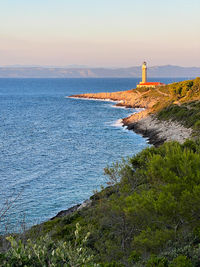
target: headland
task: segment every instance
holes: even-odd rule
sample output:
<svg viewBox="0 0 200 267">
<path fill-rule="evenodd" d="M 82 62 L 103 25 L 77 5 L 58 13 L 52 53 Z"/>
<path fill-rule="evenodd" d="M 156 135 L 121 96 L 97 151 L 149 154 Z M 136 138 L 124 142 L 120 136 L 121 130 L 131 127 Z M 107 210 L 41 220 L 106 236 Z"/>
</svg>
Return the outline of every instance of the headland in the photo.
<svg viewBox="0 0 200 267">
<path fill-rule="evenodd" d="M 130 90 L 110 93 L 102 93 L 74 95 L 69 97 L 77 98 L 92 99 L 96 99 L 116 101 L 116 106 L 122 106 L 128 108 L 143 108 L 140 112 L 135 113 L 123 119 L 123 126 L 126 126 L 130 130 L 142 135 L 146 138 L 148 138 L 149 143 L 157 146 L 167 141 L 177 141 L 181 143 L 192 136 L 193 132 L 192 125 L 189 126 L 184 123 L 184 117 L 177 119 L 173 116 L 166 119 L 161 118 L 159 115 L 161 111 L 172 106 L 181 109 L 183 105 L 190 102 L 199 100 L 199 95 L 197 91 L 195 92 L 192 87 L 196 85 L 199 81 L 199 77 L 194 80 L 186 81 L 163 86 L 162 87 L 148 88 L 143 87 Z"/>
</svg>

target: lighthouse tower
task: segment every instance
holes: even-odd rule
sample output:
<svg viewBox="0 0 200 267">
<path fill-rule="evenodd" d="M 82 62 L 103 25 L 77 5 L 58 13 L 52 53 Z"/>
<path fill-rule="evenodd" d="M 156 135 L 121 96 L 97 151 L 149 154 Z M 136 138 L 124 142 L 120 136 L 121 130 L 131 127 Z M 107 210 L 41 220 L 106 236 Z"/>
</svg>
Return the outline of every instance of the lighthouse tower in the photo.
<svg viewBox="0 0 200 267">
<path fill-rule="evenodd" d="M 147 81 L 147 63 L 145 62 L 143 62 L 142 67 L 142 83 L 146 83 Z"/>
<path fill-rule="evenodd" d="M 147 63 L 145 62 L 143 62 L 142 67 L 142 82 L 140 82 L 137 86 L 137 88 L 144 87 L 150 88 L 154 88 L 159 86 L 163 86 L 166 84 L 159 82 L 147 82 Z"/>
</svg>

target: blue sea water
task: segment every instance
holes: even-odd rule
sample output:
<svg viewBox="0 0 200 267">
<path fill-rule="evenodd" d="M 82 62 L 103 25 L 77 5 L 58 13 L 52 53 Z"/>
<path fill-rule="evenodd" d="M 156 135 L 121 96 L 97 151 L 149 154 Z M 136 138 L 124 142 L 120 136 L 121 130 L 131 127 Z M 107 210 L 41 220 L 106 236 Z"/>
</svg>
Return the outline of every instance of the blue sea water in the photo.
<svg viewBox="0 0 200 267">
<path fill-rule="evenodd" d="M 68 98 L 69 95 L 94 92 L 110 92 L 134 88 L 140 79 L 130 79 L 1 79 L 0 80 L 0 209 L 7 201 L 12 201 L 17 196 L 13 206 L 7 214 L 11 231 L 25 217 L 26 224 L 30 225 L 42 222 L 54 216 L 61 210 L 66 209 L 85 200 L 93 194 L 93 190 L 100 189 L 101 185 L 106 185 L 107 180 L 103 173 L 104 167 L 129 156 L 136 154 L 148 145 L 146 140 L 138 135 L 121 127 L 119 120 L 137 111 L 133 109 L 116 108 L 112 102 Z M 169 83 L 181 79 L 166 79 L 158 79 L 162 82 Z"/>
</svg>

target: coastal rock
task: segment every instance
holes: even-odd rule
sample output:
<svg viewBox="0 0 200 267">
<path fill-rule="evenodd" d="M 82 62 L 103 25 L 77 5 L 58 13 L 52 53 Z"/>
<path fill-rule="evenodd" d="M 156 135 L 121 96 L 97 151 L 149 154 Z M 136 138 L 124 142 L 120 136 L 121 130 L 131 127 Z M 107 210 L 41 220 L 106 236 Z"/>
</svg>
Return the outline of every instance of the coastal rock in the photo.
<svg viewBox="0 0 200 267">
<path fill-rule="evenodd" d="M 77 209 L 77 210 L 81 210 L 81 209 L 90 207 L 92 203 L 92 200 L 88 199 L 90 200 L 85 200 Z"/>
<path fill-rule="evenodd" d="M 90 198 L 89 200 L 85 200 L 82 204 L 78 204 L 74 206 L 69 208 L 70 209 L 60 211 L 57 215 L 51 218 L 50 220 L 55 220 L 53 219 L 58 218 L 66 216 L 75 212 L 75 211 L 79 211 L 83 209 L 84 208 L 89 208 L 91 206 L 92 202 L 92 201 Z"/>
<path fill-rule="evenodd" d="M 78 204 L 74 206 L 69 208 L 70 209 L 60 211 L 57 215 L 51 218 L 50 220 L 54 220 L 52 219 L 63 217 L 67 215 L 71 214 L 76 211 L 78 210 L 78 209 L 81 205 L 82 204 Z"/>
<path fill-rule="evenodd" d="M 133 114 L 128 117 L 127 117 L 123 119 L 122 120 L 123 124 L 128 126 L 128 125 L 133 123 L 134 122 L 140 121 L 142 119 L 148 116 L 151 111 L 150 109 L 146 109 L 142 110 L 139 112 Z"/>
<path fill-rule="evenodd" d="M 156 118 L 155 115 L 149 115 L 149 116 L 135 122 L 135 121 L 131 123 L 130 121 L 124 121 L 124 126 L 127 126 L 127 129 L 132 130 L 137 133 L 142 135 L 143 137 L 148 138 L 148 142 L 156 146 L 160 145 L 166 141 L 177 141 L 181 143 L 183 143 L 186 139 L 190 138 L 192 134 L 192 130 L 191 128 L 187 128 L 177 122 L 169 120 L 170 121 L 161 121 Z"/>
</svg>

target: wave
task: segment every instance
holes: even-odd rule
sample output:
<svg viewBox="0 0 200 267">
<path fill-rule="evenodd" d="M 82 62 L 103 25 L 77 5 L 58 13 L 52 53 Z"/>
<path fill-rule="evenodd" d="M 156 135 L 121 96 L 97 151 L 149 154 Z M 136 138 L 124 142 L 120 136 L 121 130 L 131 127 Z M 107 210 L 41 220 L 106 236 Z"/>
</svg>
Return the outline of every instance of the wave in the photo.
<svg viewBox="0 0 200 267">
<path fill-rule="evenodd" d="M 111 124 L 110 125 L 110 126 L 117 127 L 122 127 L 123 125 L 123 120 L 121 119 L 119 119 Z"/>
<path fill-rule="evenodd" d="M 116 108 L 125 109 L 129 109 L 125 106 L 121 106 L 111 105 L 112 108 Z"/>
</svg>

